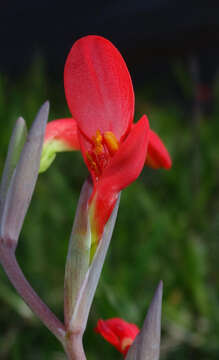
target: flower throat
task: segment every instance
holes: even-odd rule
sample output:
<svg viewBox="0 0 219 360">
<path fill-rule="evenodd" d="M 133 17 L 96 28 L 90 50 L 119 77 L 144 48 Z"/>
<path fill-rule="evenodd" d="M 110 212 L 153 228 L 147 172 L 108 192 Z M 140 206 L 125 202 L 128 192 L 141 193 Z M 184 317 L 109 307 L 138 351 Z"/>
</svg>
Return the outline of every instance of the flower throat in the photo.
<svg viewBox="0 0 219 360">
<path fill-rule="evenodd" d="M 102 134 L 101 134 L 100 130 L 97 130 L 95 136 L 92 136 L 91 140 L 92 144 L 92 146 L 91 150 L 87 152 L 86 157 L 87 155 L 87 160 L 90 168 L 95 174 L 97 178 L 102 174 L 103 169 L 107 167 L 109 160 L 117 151 L 119 147 L 119 143 L 116 137 L 113 132 L 109 131 L 107 131 Z"/>
</svg>

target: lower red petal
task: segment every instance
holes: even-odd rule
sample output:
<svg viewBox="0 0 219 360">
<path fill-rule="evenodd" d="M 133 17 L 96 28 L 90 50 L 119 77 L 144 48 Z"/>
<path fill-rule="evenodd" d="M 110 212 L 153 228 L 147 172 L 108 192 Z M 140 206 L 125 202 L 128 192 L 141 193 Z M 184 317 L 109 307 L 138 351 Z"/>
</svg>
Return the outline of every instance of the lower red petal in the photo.
<svg viewBox="0 0 219 360">
<path fill-rule="evenodd" d="M 91 197 L 90 202 L 90 207 L 92 208 L 91 213 L 91 218 L 90 220 L 92 233 L 97 235 L 96 236 L 96 244 L 94 244 L 94 247 L 96 247 L 98 242 L 99 242 L 103 233 L 104 228 L 106 224 L 109 219 L 118 198 L 119 193 L 117 192 L 106 191 L 105 187 L 100 186 L 103 184 L 99 183 L 95 183 L 95 188 Z"/>
<path fill-rule="evenodd" d="M 122 144 L 117 152 L 111 160 L 111 162 L 102 175 L 101 178 L 102 187 L 105 187 L 104 191 L 119 192 L 133 182 L 140 174 L 144 165 L 145 159 L 146 157 L 149 139 L 149 123 L 147 117 L 144 115 L 132 128 L 128 136 Z"/>
<path fill-rule="evenodd" d="M 78 137 L 78 130 L 76 121 L 72 118 L 66 118 L 62 119 L 54 120 L 48 123 L 46 127 L 45 136 L 44 142 L 55 140 L 57 140 L 64 143 L 69 149 L 70 150 L 79 150 L 80 148 Z"/>
<path fill-rule="evenodd" d="M 148 151 L 146 159 L 145 164 L 155 169 L 163 168 L 168 169 L 170 169 L 172 165 L 172 162 L 169 154 L 166 148 L 163 143 L 159 137 L 154 131 L 150 129 L 150 137 L 148 147 Z"/>
<path fill-rule="evenodd" d="M 120 191 L 134 181 L 139 175 L 144 165 L 149 137 L 149 124 L 146 116 L 143 116 L 133 127 L 130 133 L 124 142 L 120 146 L 119 150 L 113 157 L 107 168 L 103 172 L 100 178 L 96 182 L 93 175 L 94 189 L 90 202 L 92 218 L 91 221 L 92 231 L 97 234 L 97 242 L 99 241 L 103 232 L 105 224 L 106 224 L 112 212 Z"/>
</svg>

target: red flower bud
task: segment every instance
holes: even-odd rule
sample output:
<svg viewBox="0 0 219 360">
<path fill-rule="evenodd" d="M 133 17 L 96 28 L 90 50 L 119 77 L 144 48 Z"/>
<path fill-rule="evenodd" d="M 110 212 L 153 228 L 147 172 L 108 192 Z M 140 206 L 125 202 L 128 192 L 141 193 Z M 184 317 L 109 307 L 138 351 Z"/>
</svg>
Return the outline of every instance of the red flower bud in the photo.
<svg viewBox="0 0 219 360">
<path fill-rule="evenodd" d="M 101 319 L 98 321 L 97 326 L 95 329 L 96 332 L 101 334 L 105 340 L 112 344 L 115 348 L 125 356 L 126 356 L 127 353 L 129 348 L 133 342 L 140 330 L 139 329 L 135 324 L 129 323 L 120 318 L 114 318 L 106 320 L 105 321 Z"/>
</svg>

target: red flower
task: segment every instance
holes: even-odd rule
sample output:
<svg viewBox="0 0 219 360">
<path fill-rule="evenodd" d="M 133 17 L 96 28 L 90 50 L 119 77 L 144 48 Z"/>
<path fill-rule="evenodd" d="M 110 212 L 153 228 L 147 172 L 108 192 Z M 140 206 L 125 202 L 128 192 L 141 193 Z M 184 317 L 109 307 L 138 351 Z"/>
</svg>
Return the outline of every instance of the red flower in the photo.
<svg viewBox="0 0 219 360">
<path fill-rule="evenodd" d="M 98 321 L 97 326 L 95 329 L 96 332 L 101 334 L 104 338 L 104 339 L 110 343 L 120 352 L 121 352 L 125 357 L 127 353 L 129 348 L 133 342 L 140 330 L 139 329 L 135 324 L 129 323 L 119 318 L 113 318 L 104 321 L 102 319 Z"/>
<path fill-rule="evenodd" d="M 91 207 L 91 222 L 96 238 L 94 242 L 98 241 L 102 234 L 104 226 L 108 220 L 120 191 L 131 183 L 139 176 L 145 161 L 149 136 L 149 124 L 145 114 L 137 123 L 133 125 L 134 107 L 134 94 L 130 76 L 124 60 L 116 48 L 107 40 L 98 36 L 88 36 L 78 40 L 73 46 L 66 61 L 64 72 L 64 82 L 66 98 L 71 112 L 78 125 L 78 135 L 80 146 L 84 160 L 92 176 L 94 188 L 90 201 Z"/>
<path fill-rule="evenodd" d="M 172 165 L 169 155 L 158 136 L 150 128 L 145 114 L 137 123 L 133 124 L 134 108 L 134 94 L 130 76 L 124 60 L 116 48 L 107 40 L 98 36 L 88 36 L 78 40 L 73 46 L 67 58 L 64 71 L 64 83 L 66 98 L 71 112 L 74 119 L 67 119 L 57 120 L 48 125 L 44 146 L 41 170 L 45 170 L 52 161 L 57 151 L 76 149 L 80 148 L 85 162 L 92 176 L 94 188 L 90 201 L 90 210 L 92 233 L 92 242 L 97 244 L 102 234 L 104 226 L 108 220 L 120 191 L 136 179 L 139 175 L 145 162 L 156 168 L 163 167 L 168 168 Z M 147 157 L 147 147 L 149 151 L 149 157 Z"/>
</svg>

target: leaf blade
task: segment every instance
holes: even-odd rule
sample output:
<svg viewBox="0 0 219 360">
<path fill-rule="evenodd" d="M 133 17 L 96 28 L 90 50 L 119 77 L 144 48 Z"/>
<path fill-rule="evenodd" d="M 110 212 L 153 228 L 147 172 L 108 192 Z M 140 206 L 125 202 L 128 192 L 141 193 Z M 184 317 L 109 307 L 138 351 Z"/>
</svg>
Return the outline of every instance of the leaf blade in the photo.
<svg viewBox="0 0 219 360">
<path fill-rule="evenodd" d="M 2 213 L 5 199 L 12 175 L 18 161 L 27 136 L 27 129 L 25 121 L 21 116 L 17 120 L 12 133 L 9 144 L 8 149 L 8 151 L 3 171 L 1 183 L 0 188 L 0 218 Z"/>
<path fill-rule="evenodd" d="M 163 289 L 163 285 L 162 280 L 158 286 L 149 308 L 142 328 L 131 347 L 130 348 L 126 357 L 126 360 L 159 360 L 160 348 L 161 319 L 162 297 Z"/>
<path fill-rule="evenodd" d="M 44 134 L 49 112 L 49 102 L 45 102 L 38 112 L 28 135 L 27 140 L 22 150 L 17 166 L 11 179 L 6 198 L 1 220 L 0 235 L 4 242 L 10 246 L 15 248 L 20 232 L 34 189 L 37 180 Z"/>
</svg>

